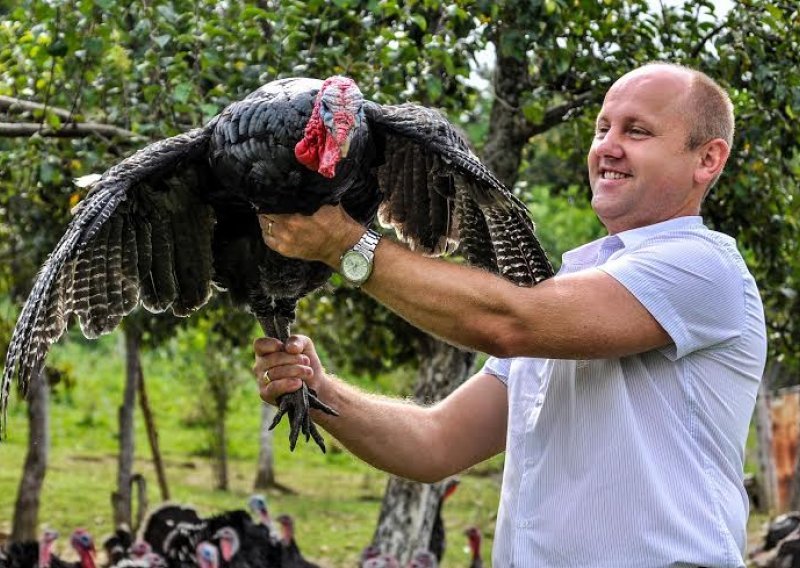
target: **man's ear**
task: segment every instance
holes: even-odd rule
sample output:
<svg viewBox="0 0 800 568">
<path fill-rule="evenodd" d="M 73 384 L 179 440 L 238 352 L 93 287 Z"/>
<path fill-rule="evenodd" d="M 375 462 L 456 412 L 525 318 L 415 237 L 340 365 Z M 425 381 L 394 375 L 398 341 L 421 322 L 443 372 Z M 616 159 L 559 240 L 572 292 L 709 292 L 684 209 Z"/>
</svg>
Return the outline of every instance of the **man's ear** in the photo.
<svg viewBox="0 0 800 568">
<path fill-rule="evenodd" d="M 726 141 L 720 138 L 716 138 L 709 141 L 704 144 L 697 150 L 699 159 L 694 174 L 694 181 L 699 185 L 707 186 L 719 175 L 728 159 L 730 153 L 730 149 Z"/>
</svg>

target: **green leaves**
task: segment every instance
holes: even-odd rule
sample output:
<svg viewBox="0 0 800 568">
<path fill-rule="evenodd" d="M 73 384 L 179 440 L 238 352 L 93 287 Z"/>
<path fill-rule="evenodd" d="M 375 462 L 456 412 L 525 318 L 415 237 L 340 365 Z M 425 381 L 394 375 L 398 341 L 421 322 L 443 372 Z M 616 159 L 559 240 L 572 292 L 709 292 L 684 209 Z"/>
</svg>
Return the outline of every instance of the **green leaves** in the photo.
<svg viewBox="0 0 800 568">
<path fill-rule="evenodd" d="M 573 234 L 588 238 L 596 233 L 586 206 L 585 154 L 591 139 L 592 122 L 603 93 L 618 75 L 647 61 L 665 59 L 702 68 L 730 89 L 739 119 L 737 138 L 728 169 L 705 207 L 710 224 L 737 237 L 760 283 L 774 335 L 771 347 L 785 357 L 796 357 L 798 299 L 798 187 L 800 128 L 800 22 L 795 2 L 740 0 L 721 21 L 711 0 L 695 0 L 653 11 L 646 0 L 505 0 L 458 0 L 446 3 L 429 0 L 288 0 L 264 2 L 163 0 L 121 3 L 104 0 L 78 0 L 69 4 L 21 0 L 0 16 L 0 95 L 14 96 L 66 110 L 13 114 L 8 120 L 31 121 L 57 129 L 68 122 L 67 115 L 122 126 L 156 140 L 197 126 L 268 80 L 295 75 L 322 77 L 342 72 L 357 80 L 367 96 L 379 102 L 414 101 L 441 108 L 472 135 L 479 153 L 499 128 L 516 141 L 510 166 L 522 196 L 531 203 L 548 250 L 559 251 Z M 0 281 L 20 295 L 62 231 L 74 193 L 70 178 L 104 169 L 135 149 L 124 140 L 87 139 L 59 140 L 36 138 L 0 140 L 0 259 L 14 254 L 14 265 L 0 263 Z M 336 356 L 375 369 L 399 361 L 413 361 L 412 332 L 373 307 L 353 307 L 362 295 L 336 293 L 330 302 L 308 308 L 310 334 L 328 337 L 334 354 L 336 338 L 348 347 Z M 473 75 L 481 64 L 492 87 L 481 92 Z M 365 324 L 376 330 L 369 342 L 358 341 Z"/>
</svg>

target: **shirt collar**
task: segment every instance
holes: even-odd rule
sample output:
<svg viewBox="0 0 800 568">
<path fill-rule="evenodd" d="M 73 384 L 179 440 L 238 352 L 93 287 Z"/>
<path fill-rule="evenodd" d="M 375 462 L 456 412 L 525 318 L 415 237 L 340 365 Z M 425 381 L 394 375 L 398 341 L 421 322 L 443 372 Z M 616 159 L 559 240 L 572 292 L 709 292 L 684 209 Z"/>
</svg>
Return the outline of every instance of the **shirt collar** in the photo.
<svg viewBox="0 0 800 568">
<path fill-rule="evenodd" d="M 621 232 L 614 235 L 608 235 L 574 249 L 565 253 L 562 258 L 563 265 L 577 266 L 589 263 L 596 264 L 601 256 L 603 261 L 616 251 L 622 248 L 630 249 L 636 246 L 648 238 L 663 232 L 704 226 L 701 216 L 683 216 L 657 223 Z"/>
<path fill-rule="evenodd" d="M 688 228 L 703 227 L 702 217 L 698 216 L 682 216 L 657 223 L 621 232 L 616 235 L 622 242 L 625 248 L 629 249 L 636 246 L 646 239 L 662 232 L 686 229 Z"/>
</svg>

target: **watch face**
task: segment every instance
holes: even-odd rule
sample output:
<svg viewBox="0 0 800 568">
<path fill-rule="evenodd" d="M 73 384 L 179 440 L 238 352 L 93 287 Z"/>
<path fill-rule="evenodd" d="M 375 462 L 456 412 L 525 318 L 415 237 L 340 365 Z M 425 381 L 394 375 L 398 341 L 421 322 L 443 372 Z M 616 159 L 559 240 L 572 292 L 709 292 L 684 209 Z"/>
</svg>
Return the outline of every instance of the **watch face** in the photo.
<svg viewBox="0 0 800 568">
<path fill-rule="evenodd" d="M 342 274 L 349 280 L 355 282 L 359 282 L 365 279 L 368 275 L 370 266 L 368 260 L 361 254 L 356 251 L 348 251 L 342 258 L 341 264 L 342 268 Z"/>
</svg>

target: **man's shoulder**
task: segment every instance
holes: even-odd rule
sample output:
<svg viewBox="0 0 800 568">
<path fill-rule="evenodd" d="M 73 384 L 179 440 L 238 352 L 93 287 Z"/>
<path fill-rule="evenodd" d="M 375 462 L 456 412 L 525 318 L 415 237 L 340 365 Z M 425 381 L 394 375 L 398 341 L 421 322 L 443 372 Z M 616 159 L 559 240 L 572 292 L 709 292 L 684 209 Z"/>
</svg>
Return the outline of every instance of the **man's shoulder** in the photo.
<svg viewBox="0 0 800 568">
<path fill-rule="evenodd" d="M 711 256 L 741 272 L 748 272 L 735 238 L 729 235 L 709 228 L 703 224 L 700 216 L 673 220 L 618 234 L 624 245 L 621 255 L 641 253 L 658 253 L 687 260 L 705 256 Z"/>
</svg>

